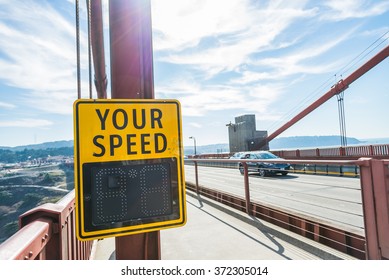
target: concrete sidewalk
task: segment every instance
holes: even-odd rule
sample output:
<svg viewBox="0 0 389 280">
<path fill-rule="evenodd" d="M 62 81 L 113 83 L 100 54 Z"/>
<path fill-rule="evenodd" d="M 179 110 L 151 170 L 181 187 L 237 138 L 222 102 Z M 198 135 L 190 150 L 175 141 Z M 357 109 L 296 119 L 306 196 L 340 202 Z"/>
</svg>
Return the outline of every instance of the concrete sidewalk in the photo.
<svg viewBox="0 0 389 280">
<path fill-rule="evenodd" d="M 268 223 L 259 220 L 244 213 L 203 197 L 199 197 L 187 190 L 187 224 L 183 227 L 165 230 L 161 230 L 161 260 L 297 260 L 320 259 L 354 259 L 354 258 L 311 240 Z M 115 259 L 115 238 L 107 238 L 95 242 L 92 254 L 93 259 L 104 260 Z"/>
</svg>

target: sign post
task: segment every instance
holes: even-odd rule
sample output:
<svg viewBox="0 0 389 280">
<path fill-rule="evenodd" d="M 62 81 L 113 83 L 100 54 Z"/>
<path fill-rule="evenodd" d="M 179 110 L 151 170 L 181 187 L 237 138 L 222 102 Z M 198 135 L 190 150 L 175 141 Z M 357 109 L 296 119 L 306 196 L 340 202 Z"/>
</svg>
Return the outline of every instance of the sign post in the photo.
<svg viewBox="0 0 389 280">
<path fill-rule="evenodd" d="M 181 226 L 186 223 L 185 194 L 183 168 L 183 153 L 180 103 L 174 100 L 139 99 L 135 100 L 125 99 L 79 99 L 74 104 L 75 164 L 76 196 L 76 227 L 78 239 L 85 240 L 156 231 L 162 229 Z"/>
<path fill-rule="evenodd" d="M 109 12 L 111 67 L 111 95 L 113 99 L 119 99 L 123 98 L 127 99 L 154 99 L 153 68 L 152 34 L 151 19 L 151 5 L 150 0 L 111 0 L 109 3 Z M 161 259 L 160 230 L 151 232 L 125 236 L 115 237 L 115 247 L 116 259 L 124 260 L 133 259 Z"/>
</svg>

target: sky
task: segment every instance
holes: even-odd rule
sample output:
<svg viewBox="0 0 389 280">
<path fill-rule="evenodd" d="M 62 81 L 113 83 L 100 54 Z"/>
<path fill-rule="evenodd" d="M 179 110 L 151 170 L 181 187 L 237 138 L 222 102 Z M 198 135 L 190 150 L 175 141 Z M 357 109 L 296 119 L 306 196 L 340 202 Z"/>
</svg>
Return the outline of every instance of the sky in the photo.
<svg viewBox="0 0 389 280">
<path fill-rule="evenodd" d="M 257 0 L 151 0 L 153 35 L 153 51 L 155 99 L 178 99 L 182 107 L 183 142 L 185 146 L 193 145 L 194 136 L 198 145 L 228 143 L 228 130 L 226 124 L 235 122 L 235 117 L 247 114 L 256 114 L 256 130 L 267 130 L 269 135 L 326 92 L 338 81 L 345 78 L 365 62 L 389 44 L 389 0 L 376 1 L 360 0 L 330 0 L 324 1 L 302 0 Z M 73 139 L 73 103 L 77 97 L 76 26 L 74 0 L 20 0 L 16 1 L 0 0 L 0 146 L 15 146 Z M 388 115 L 389 93 L 389 60 L 388 58 L 350 85 L 344 94 L 347 136 L 360 139 L 389 137 Z M 334 97 L 278 137 L 301 136 L 339 135 L 338 100 Z M 86 11 L 85 1 L 80 0 L 81 69 L 82 97 L 88 99 L 89 93 Z M 105 39 L 109 37 L 107 0 L 103 0 Z M 109 53 L 106 53 L 106 66 L 109 74 Z M 110 90 L 110 76 L 108 76 L 108 93 Z"/>
</svg>

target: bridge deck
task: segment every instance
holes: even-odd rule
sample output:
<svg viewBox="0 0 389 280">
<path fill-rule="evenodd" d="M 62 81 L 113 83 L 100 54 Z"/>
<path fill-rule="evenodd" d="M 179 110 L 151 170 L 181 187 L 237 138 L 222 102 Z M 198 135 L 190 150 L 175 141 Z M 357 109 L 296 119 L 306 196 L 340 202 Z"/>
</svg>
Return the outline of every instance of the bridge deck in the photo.
<svg viewBox="0 0 389 280">
<path fill-rule="evenodd" d="M 203 197 L 199 197 L 188 191 L 187 200 L 188 221 L 184 227 L 169 229 L 161 231 L 161 260 L 168 260 L 270 260 L 295 260 L 318 259 L 354 259 L 349 256 L 328 247 L 252 217 L 248 215 Z M 92 259 L 103 260 L 115 259 L 115 238 L 107 238 L 95 242 L 92 254 Z"/>
</svg>

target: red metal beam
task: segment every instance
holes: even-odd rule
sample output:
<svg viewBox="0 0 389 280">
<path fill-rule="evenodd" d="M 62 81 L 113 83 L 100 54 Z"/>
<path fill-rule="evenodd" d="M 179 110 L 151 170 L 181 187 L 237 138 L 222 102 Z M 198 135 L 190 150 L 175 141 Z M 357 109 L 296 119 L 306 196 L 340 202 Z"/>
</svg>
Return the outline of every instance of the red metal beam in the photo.
<svg viewBox="0 0 389 280">
<path fill-rule="evenodd" d="M 267 137 L 264 142 L 261 146 L 264 146 L 264 144 L 268 143 L 293 125 L 327 101 L 334 96 L 339 93 L 346 89 L 349 85 L 355 81 L 374 67 L 384 60 L 389 56 L 389 45 L 351 74 L 345 79 L 340 81 L 321 97 L 310 105 L 305 109 L 294 117 L 289 121 Z"/>
<path fill-rule="evenodd" d="M 110 24 L 111 65 L 111 84 L 112 98 L 126 98 L 141 99 L 143 98 L 150 99 L 154 98 L 153 73 L 152 37 L 151 20 L 151 13 L 150 0 L 112 0 L 109 2 Z"/>
<path fill-rule="evenodd" d="M 151 11 L 150 0 L 111 0 L 109 3 L 110 25 L 111 67 L 111 92 L 112 98 L 137 99 L 154 99 L 153 72 L 152 33 L 151 24 Z M 158 230 L 154 232 L 118 237 L 115 238 L 116 259 L 136 259 L 140 260 L 149 259 L 160 259 L 160 235 Z"/>
</svg>

